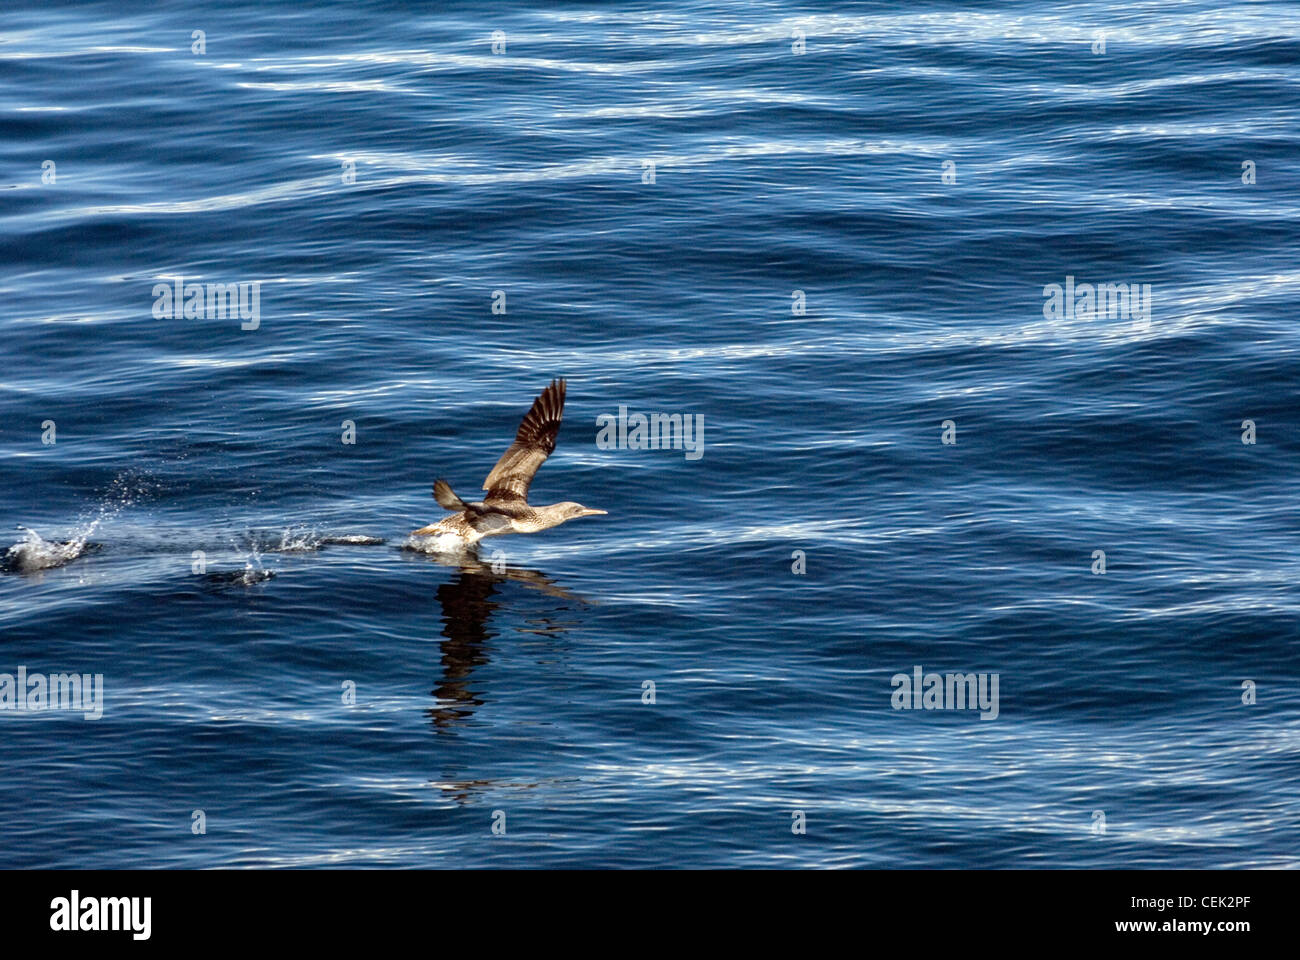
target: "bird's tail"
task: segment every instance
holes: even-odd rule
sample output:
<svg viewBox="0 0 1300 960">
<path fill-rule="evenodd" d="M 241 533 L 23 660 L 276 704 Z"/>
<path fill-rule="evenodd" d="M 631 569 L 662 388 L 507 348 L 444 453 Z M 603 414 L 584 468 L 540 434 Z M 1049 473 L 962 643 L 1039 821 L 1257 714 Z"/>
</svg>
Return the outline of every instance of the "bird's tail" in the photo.
<svg viewBox="0 0 1300 960">
<path fill-rule="evenodd" d="M 465 502 L 460 499 L 445 480 L 438 479 L 433 486 L 433 496 L 437 503 L 446 510 L 454 512 L 459 512 L 467 509 Z"/>
</svg>

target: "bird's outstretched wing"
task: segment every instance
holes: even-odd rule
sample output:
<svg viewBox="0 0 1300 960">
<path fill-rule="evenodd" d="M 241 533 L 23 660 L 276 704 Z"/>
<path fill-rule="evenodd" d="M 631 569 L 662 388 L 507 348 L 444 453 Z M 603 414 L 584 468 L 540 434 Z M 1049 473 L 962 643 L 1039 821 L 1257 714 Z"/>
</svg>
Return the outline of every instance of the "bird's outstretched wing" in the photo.
<svg viewBox="0 0 1300 960">
<path fill-rule="evenodd" d="M 536 399 L 519 427 L 514 441 L 496 464 L 484 482 L 483 489 L 488 492 L 484 503 L 494 501 L 526 501 L 532 479 L 540 466 L 554 450 L 562 418 L 565 399 L 566 383 L 563 378 L 553 381 Z"/>
</svg>

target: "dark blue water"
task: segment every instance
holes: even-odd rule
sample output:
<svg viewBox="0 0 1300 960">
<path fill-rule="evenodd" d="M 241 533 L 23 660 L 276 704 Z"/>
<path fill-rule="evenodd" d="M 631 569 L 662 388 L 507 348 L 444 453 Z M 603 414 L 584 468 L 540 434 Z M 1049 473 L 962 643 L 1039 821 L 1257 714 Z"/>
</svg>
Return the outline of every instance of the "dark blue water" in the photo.
<svg viewBox="0 0 1300 960">
<path fill-rule="evenodd" d="M 103 714 L 0 710 L 0 866 L 463 866 L 1274 867 L 1300 864 L 1300 535 L 1295 504 L 1300 412 L 1300 7 L 1273 3 L 708 4 L 155 4 L 10 4 L 0 18 L 0 503 L 10 572 L 0 577 L 0 671 L 103 674 Z M 437 476 L 473 494 L 550 377 L 569 378 L 565 427 L 531 494 L 609 510 L 534 536 L 487 540 L 477 567 L 402 549 L 409 530 L 442 516 L 428 491 Z M 893 709 L 892 678 L 914 670 L 997 674 L 999 711 Z M 702 416 L 704 452 L 600 448 L 596 419 L 619 410 Z M 260 283 L 259 319 L 154 316 L 155 283 Z M 1149 315 L 1045 316 L 1046 286 L 1073 283 L 1150 285 Z"/>
</svg>

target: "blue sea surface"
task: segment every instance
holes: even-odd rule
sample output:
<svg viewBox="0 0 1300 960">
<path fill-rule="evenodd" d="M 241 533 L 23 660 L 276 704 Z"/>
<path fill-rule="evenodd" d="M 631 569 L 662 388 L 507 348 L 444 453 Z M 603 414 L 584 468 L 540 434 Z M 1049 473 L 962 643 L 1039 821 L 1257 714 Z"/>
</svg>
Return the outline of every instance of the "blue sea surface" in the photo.
<svg viewBox="0 0 1300 960">
<path fill-rule="evenodd" d="M 0 708 L 0 867 L 1300 867 L 1300 5 L 1172 0 L 980 3 L 219 3 L 13 3 L 0 14 L 0 547 L 0 674 L 103 674 L 102 713 Z M 435 477 L 471 498 L 550 378 L 568 378 L 564 429 L 530 491 L 534 503 L 574 500 L 609 512 L 537 534 L 485 540 L 476 565 L 409 549 L 407 533 L 444 515 L 429 494 Z M 598 443 L 598 417 L 633 413 L 699 416 L 703 454 Z M 932 672 L 997 676 L 997 711 L 910 708 L 894 678 Z M 258 317 L 166 315 L 156 286 L 258 283 Z M 1053 309 L 1051 285 L 1150 285 L 1147 316 Z"/>
</svg>

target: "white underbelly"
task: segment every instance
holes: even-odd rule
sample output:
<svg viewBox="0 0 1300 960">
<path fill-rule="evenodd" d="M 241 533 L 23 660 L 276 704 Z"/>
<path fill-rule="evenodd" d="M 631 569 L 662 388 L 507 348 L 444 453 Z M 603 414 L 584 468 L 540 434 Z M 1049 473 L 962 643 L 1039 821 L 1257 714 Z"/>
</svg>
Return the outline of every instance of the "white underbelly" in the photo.
<svg viewBox="0 0 1300 960">
<path fill-rule="evenodd" d="M 429 535 L 410 535 L 404 547 L 415 551 L 429 553 L 460 553 L 469 549 L 471 545 L 464 537 L 453 533 L 442 532 Z"/>
</svg>

